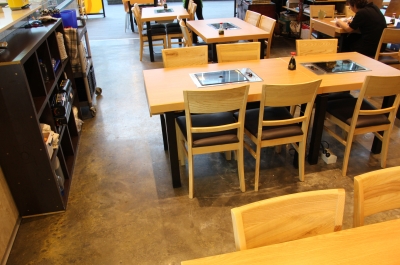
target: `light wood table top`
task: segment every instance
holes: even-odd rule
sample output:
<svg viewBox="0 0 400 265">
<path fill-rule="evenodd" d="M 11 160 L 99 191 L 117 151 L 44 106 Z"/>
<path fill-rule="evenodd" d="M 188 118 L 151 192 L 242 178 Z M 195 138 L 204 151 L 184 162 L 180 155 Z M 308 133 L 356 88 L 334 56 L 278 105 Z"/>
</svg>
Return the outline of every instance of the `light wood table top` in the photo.
<svg viewBox="0 0 400 265">
<path fill-rule="evenodd" d="M 31 5 L 30 7 L 25 9 L 17 10 L 12 11 L 10 8 L 7 8 L 3 7 L 3 13 L 0 13 L 0 33 L 3 32 L 14 25 L 18 22 L 24 19 L 28 16 L 32 14 L 37 10 L 41 8 L 41 5 Z"/>
<path fill-rule="evenodd" d="M 147 7 L 142 9 L 142 21 L 144 22 L 155 21 L 172 20 L 177 19 L 177 16 L 181 16 L 183 18 L 189 18 L 189 15 L 186 9 L 182 6 L 173 6 L 169 7 L 169 9 L 173 9 L 173 12 L 159 13 L 156 12 L 156 10 L 161 10 L 165 9 L 161 6 L 157 7 Z"/>
<path fill-rule="evenodd" d="M 287 70 L 289 58 L 279 58 L 237 62 L 210 64 L 203 65 L 205 66 L 145 70 L 143 71 L 145 88 L 150 115 L 154 115 L 171 111 L 178 111 L 184 109 L 183 96 L 183 90 L 198 89 L 189 75 L 191 73 L 234 69 L 249 68 L 264 80 L 260 82 L 250 82 L 250 89 L 248 98 L 248 102 L 260 100 L 262 84 L 268 83 L 272 84 L 295 83 L 305 82 L 318 79 L 323 79 L 322 83 L 318 91 L 318 94 L 342 91 L 360 89 L 364 80 L 366 75 L 399 75 L 400 71 L 361 54 L 354 52 L 349 53 L 342 53 L 319 55 L 296 56 L 297 70 L 293 71 Z M 338 74 L 317 75 L 304 67 L 299 63 L 304 62 L 312 62 L 336 60 L 350 59 L 371 70 L 372 71 Z M 228 87 L 237 86 L 238 84 L 215 86 L 207 89 L 213 89 L 221 87 Z"/>
<path fill-rule="evenodd" d="M 196 20 L 187 21 L 187 26 L 194 31 L 197 35 L 201 37 L 204 42 L 209 43 L 215 43 L 236 41 L 243 40 L 265 39 L 269 37 L 269 33 L 244 21 L 240 19 L 235 17 L 236 18 L 220 18 L 216 19 Z M 231 23 L 240 28 L 238 29 L 224 30 L 224 35 L 219 35 L 218 30 L 208 24 L 215 23 L 221 23 L 219 22 L 227 23 Z"/>
<path fill-rule="evenodd" d="M 388 221 L 345 230 L 284 243 L 267 246 L 248 250 L 240 251 L 189 261 L 182 261 L 182 265 L 198 265 L 216 264 L 221 265 L 250 264 L 254 265 L 261 264 L 265 264 L 272 265 L 276 264 L 283 265 L 287 264 L 294 265 L 305 264 L 307 265 L 314 264 L 318 265 L 343 264 L 383 265 L 399 263 L 400 237 L 400 219 Z"/>
<path fill-rule="evenodd" d="M 322 82 L 317 94 L 336 92 L 347 90 L 356 90 L 360 89 L 367 75 L 392 76 L 400 75 L 400 70 L 394 68 L 356 52 L 349 52 L 347 53 L 323 54 L 316 55 L 296 56 L 296 60 L 297 70 L 301 70 L 306 72 L 306 74 L 313 78 L 321 78 Z M 341 60 L 348 60 L 346 59 L 354 61 L 370 70 L 371 71 L 342 73 L 338 74 L 330 74 L 318 75 L 302 66 L 301 63 L 312 62 L 319 62 Z M 280 58 L 288 63 L 291 57 Z"/>
<path fill-rule="evenodd" d="M 195 84 L 189 75 L 191 73 L 206 72 L 211 71 L 249 68 L 263 80 L 262 82 L 249 82 L 250 88 L 248 97 L 248 101 L 255 101 L 260 100 L 262 84 L 267 83 L 279 84 L 307 82 L 313 80 L 315 80 L 305 73 L 306 70 L 290 71 L 287 69 L 288 65 L 284 60 L 276 58 L 277 59 L 268 59 L 249 61 L 209 64 L 203 66 L 175 68 L 163 68 L 143 71 L 145 88 L 150 115 L 158 114 L 173 111 L 184 110 L 183 90 L 188 90 L 203 89 L 205 88 L 197 88 Z M 220 86 L 212 86 L 206 89 L 210 90 L 238 86 L 242 83 L 236 83 Z"/>
</svg>

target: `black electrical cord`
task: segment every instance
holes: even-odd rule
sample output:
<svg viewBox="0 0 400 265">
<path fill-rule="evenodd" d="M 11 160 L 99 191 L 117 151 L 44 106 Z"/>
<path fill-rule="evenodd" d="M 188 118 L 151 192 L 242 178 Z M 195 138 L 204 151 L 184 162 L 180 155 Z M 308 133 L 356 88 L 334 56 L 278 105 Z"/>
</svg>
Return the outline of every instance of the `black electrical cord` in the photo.
<svg viewBox="0 0 400 265">
<path fill-rule="evenodd" d="M 325 154 L 326 157 L 330 157 L 331 154 L 328 152 L 329 147 L 329 143 L 327 141 L 323 141 L 319 144 L 321 145 L 322 153 Z M 323 144 L 324 142 L 326 145 L 326 149 Z"/>
</svg>

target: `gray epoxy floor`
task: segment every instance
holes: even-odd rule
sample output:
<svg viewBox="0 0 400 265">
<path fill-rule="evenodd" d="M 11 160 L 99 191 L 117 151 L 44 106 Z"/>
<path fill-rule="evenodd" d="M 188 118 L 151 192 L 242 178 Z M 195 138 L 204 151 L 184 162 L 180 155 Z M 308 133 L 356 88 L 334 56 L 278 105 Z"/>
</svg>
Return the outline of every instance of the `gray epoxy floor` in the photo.
<svg viewBox="0 0 400 265">
<path fill-rule="evenodd" d="M 173 189 L 170 180 L 167 154 L 163 149 L 158 116 L 149 117 L 143 83 L 142 70 L 162 67 L 160 54 L 156 54 L 156 63 L 149 63 L 148 53 L 144 54 L 144 62 L 139 62 L 138 48 L 139 44 L 136 33 L 124 32 L 124 16 L 122 5 L 106 7 L 106 19 L 90 19 L 88 24 L 91 46 L 98 86 L 103 89 L 102 95 L 97 97 L 97 117 L 84 121 L 81 140 L 67 209 L 66 213 L 23 219 L 7 264 L 151 264 L 180 264 L 181 261 L 235 251 L 230 212 L 231 208 L 259 200 L 297 192 L 333 188 L 344 188 L 346 192 L 346 202 L 343 229 L 352 228 L 353 180 L 355 175 L 378 169 L 380 155 L 373 155 L 369 151 L 372 141 L 372 134 L 357 137 L 353 146 L 347 177 L 342 177 L 340 172 L 344 147 L 324 134 L 323 140 L 328 141 L 332 150 L 339 157 L 336 164 L 326 165 L 321 159 L 317 165 L 306 165 L 305 182 L 299 182 L 297 170 L 291 167 L 293 152 L 285 148 L 280 155 L 269 148 L 262 153 L 260 189 L 257 193 L 253 191 L 255 159 L 245 152 L 246 193 L 240 192 L 237 177 L 236 162 L 226 161 L 221 154 L 202 155 L 195 158 L 195 199 L 188 199 L 187 168 L 181 167 L 182 188 Z M 387 163 L 388 167 L 400 165 L 399 121 L 395 122 Z M 272 57 L 285 56 L 294 48 L 294 40 L 276 36 L 272 49 Z M 227 11 L 229 16 L 232 12 L 231 2 L 205 2 L 204 6 L 209 9 L 206 17 Z M 369 219 L 369 223 L 400 217 L 400 211 L 395 210 Z"/>
</svg>

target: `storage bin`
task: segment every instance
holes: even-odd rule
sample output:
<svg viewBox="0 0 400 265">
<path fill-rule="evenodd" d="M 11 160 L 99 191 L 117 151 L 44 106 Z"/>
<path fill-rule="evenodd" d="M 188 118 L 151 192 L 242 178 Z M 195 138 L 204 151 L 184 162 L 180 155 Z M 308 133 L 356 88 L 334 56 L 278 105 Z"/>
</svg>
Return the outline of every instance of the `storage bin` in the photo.
<svg viewBox="0 0 400 265">
<path fill-rule="evenodd" d="M 64 10 L 60 12 L 63 23 L 64 28 L 72 27 L 73 28 L 77 28 L 76 10 Z"/>
</svg>

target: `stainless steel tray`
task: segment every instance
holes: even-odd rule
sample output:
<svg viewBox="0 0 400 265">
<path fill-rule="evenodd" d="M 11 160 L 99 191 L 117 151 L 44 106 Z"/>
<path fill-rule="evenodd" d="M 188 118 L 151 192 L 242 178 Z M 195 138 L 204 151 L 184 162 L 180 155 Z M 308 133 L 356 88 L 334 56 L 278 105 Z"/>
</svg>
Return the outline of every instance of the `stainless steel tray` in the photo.
<svg viewBox="0 0 400 265">
<path fill-rule="evenodd" d="M 309 70 L 318 75 L 329 74 L 340 74 L 354 72 L 369 71 L 371 70 L 351 60 L 337 60 L 335 61 L 331 61 L 313 62 L 301 63 L 301 66 L 302 65 Z"/>
<path fill-rule="evenodd" d="M 239 83 L 256 82 L 263 81 L 258 75 L 248 68 L 242 68 L 240 69 L 234 69 L 215 71 L 207 72 L 193 73 L 189 74 L 191 78 L 198 88 L 201 88 L 213 86 L 217 86 L 229 84 Z"/>
</svg>

